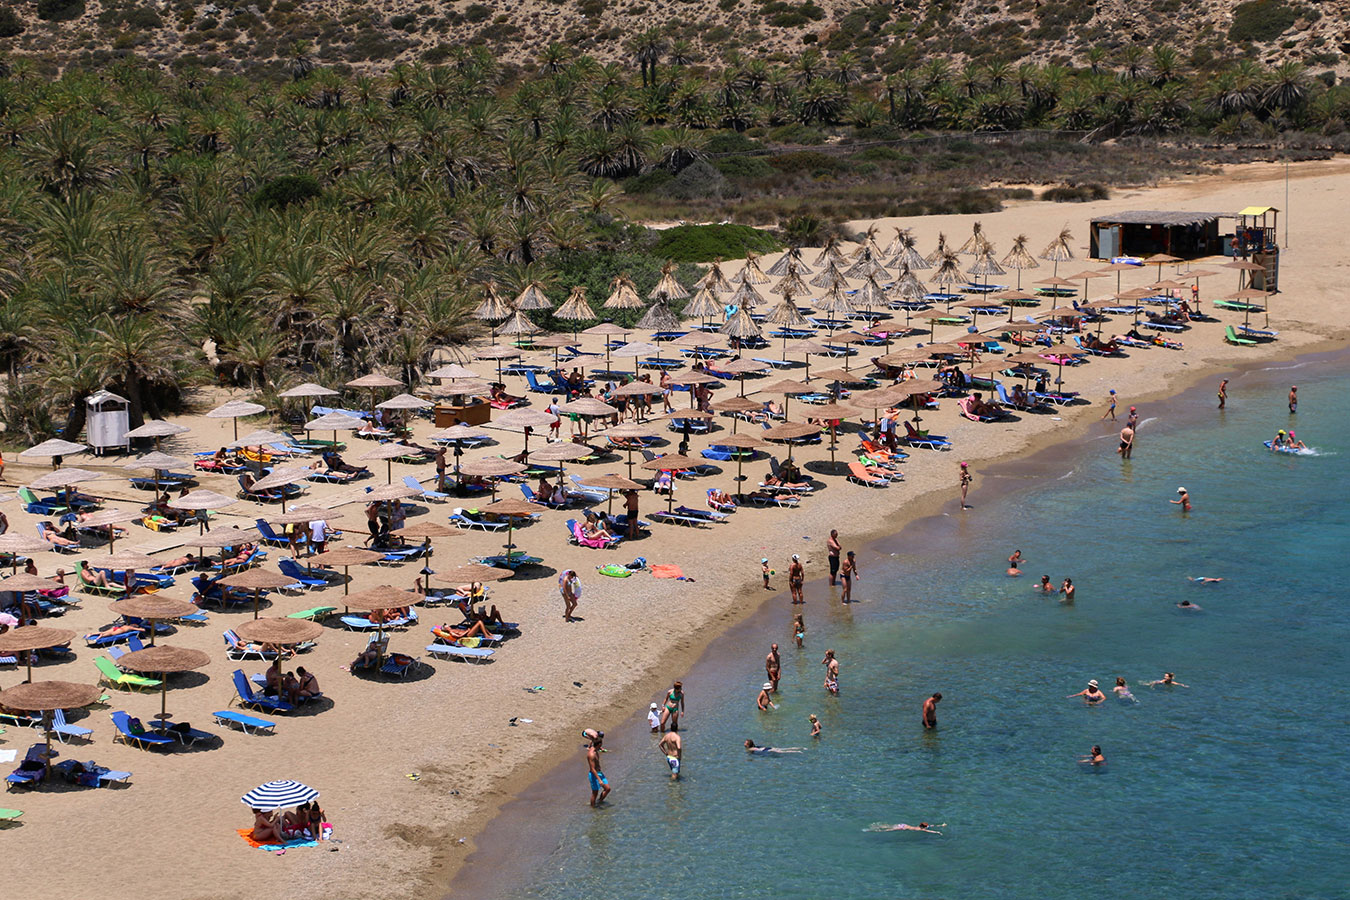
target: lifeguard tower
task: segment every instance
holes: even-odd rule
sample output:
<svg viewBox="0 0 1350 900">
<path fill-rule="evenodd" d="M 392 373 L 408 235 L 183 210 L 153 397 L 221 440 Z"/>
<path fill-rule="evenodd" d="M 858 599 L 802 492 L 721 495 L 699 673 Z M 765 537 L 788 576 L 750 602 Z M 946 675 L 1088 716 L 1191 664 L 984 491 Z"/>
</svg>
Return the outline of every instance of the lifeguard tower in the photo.
<svg viewBox="0 0 1350 900">
<path fill-rule="evenodd" d="M 105 390 L 101 390 L 86 398 L 86 442 L 98 455 L 111 450 L 125 452 L 129 446 L 126 435 L 129 430 L 129 402 L 124 398 Z"/>
<path fill-rule="evenodd" d="M 1265 206 L 1250 206 L 1238 212 L 1235 217 L 1236 222 L 1231 247 L 1231 255 L 1236 259 L 1246 260 L 1262 266 L 1261 270 L 1254 269 L 1249 272 L 1248 287 L 1273 293 L 1279 291 L 1278 282 L 1280 248 L 1277 239 L 1277 227 L 1278 209 Z"/>
</svg>

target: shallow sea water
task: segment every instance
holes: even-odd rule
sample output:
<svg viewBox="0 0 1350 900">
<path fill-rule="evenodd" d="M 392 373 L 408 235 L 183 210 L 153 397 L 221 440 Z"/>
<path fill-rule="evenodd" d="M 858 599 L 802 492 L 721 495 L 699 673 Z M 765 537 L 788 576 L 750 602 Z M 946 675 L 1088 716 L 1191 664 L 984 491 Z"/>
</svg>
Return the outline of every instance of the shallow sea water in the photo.
<svg viewBox="0 0 1350 900">
<path fill-rule="evenodd" d="M 615 792 L 605 810 L 587 810 L 584 768 L 575 771 L 577 808 L 565 814 L 552 849 L 511 896 L 551 899 L 660 897 L 779 898 L 1323 898 L 1350 896 L 1346 745 L 1350 707 L 1344 679 L 1350 624 L 1343 573 L 1350 541 L 1350 382 L 1341 363 L 1250 373 L 1231 384 L 1229 410 L 1216 414 L 1211 392 L 1191 391 L 1146 414 L 1134 461 L 1121 465 L 1111 428 L 1059 455 L 1048 477 L 976 472 L 978 478 L 1019 480 L 997 498 L 905 531 L 865 566 L 854 607 L 842 609 L 823 585 L 808 590 L 806 650 L 791 647 L 786 591 L 768 616 L 773 632 L 757 634 L 710 678 L 690 677 L 684 778 L 674 784 L 647 735 L 629 728 L 605 761 Z M 1294 380 L 1304 401 L 1294 426 L 1319 455 L 1295 458 L 1270 454 L 1260 442 L 1290 423 L 1283 398 Z M 753 706 L 769 641 L 781 645 L 784 667 L 778 710 L 761 714 Z M 1117 676 L 1126 677 L 1137 701 L 1090 708 L 1066 698 L 1095 677 L 1108 693 Z M 865 832 L 870 822 L 944 822 L 943 835 Z M 1072 607 L 1032 590 L 1041 573 L 1079 585 Z M 842 660 L 841 696 L 826 696 L 820 659 L 828 645 Z M 936 734 L 919 728 L 919 706 L 932 691 L 943 692 Z M 777 758 L 750 758 L 743 739 L 807 752 Z M 1189 488 L 1196 508 L 1188 517 L 1168 503 L 1179 484 Z M 1018 547 L 1027 559 L 1021 579 L 1006 578 L 1003 560 Z M 1076 762 L 1094 743 L 1103 746 L 1109 764 L 1096 770 Z M 1189 688 L 1145 688 L 1168 669 Z M 807 714 L 819 715 L 825 736 L 811 741 Z M 1183 598 L 1203 607 L 1195 613 L 1175 608 Z M 1198 585 L 1186 578 L 1224 577 L 1220 584 Z"/>
</svg>

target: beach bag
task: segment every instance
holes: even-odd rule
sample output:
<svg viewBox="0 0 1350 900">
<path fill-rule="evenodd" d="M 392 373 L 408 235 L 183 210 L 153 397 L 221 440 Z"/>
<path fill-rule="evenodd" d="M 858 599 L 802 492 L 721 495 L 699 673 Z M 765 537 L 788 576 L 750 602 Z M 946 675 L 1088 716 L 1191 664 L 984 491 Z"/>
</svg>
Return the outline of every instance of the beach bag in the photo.
<svg viewBox="0 0 1350 900">
<path fill-rule="evenodd" d="M 647 567 L 647 562 L 645 558 L 640 556 L 625 566 L 628 570 L 636 571 L 644 569 Z"/>
<path fill-rule="evenodd" d="M 133 734 L 140 735 L 146 733 L 146 729 L 140 719 L 132 716 L 128 721 L 128 731 Z"/>
</svg>

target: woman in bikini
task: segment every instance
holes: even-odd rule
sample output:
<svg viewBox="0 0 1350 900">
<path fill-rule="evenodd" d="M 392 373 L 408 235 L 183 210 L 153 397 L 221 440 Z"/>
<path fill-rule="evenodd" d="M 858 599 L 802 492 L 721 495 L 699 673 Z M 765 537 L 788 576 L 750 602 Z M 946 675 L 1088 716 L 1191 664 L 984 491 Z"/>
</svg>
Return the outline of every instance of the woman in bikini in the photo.
<svg viewBox="0 0 1350 900">
<path fill-rule="evenodd" d="M 685 702 L 681 681 L 675 681 L 672 688 L 666 696 L 661 717 L 661 728 L 663 732 L 667 730 L 678 731 L 679 715 L 685 711 Z"/>
<path fill-rule="evenodd" d="M 445 623 L 432 629 L 434 636 L 448 643 L 453 643 L 471 637 L 478 637 L 490 640 L 493 636 L 482 621 L 477 621 L 467 628 L 454 628 Z"/>
<path fill-rule="evenodd" d="M 789 586 L 793 604 L 799 604 L 804 603 L 803 591 L 804 579 L 804 567 L 800 561 L 799 555 L 794 554 L 789 569 L 788 576 Z"/>
</svg>

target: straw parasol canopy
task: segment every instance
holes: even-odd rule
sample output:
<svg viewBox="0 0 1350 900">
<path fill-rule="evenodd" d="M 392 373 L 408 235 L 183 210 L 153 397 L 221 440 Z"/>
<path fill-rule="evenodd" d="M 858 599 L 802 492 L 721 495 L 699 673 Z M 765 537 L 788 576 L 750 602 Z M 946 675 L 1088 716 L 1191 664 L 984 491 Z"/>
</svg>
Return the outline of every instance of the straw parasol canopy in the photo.
<svg viewBox="0 0 1350 900">
<path fill-rule="evenodd" d="M 720 266 L 720 261 L 714 261 L 704 276 L 695 283 L 695 288 L 705 288 L 710 291 L 727 293 L 733 290 L 731 283 L 725 277 Z"/>
<path fill-rule="evenodd" d="M 724 303 L 716 298 L 708 288 L 704 287 L 699 289 L 690 302 L 686 304 L 682 312 L 685 317 L 709 318 L 722 315 L 724 308 Z"/>
<path fill-rule="evenodd" d="M 400 589 L 386 584 L 363 590 L 344 598 L 343 605 L 351 609 L 368 612 L 397 609 L 414 605 L 422 601 L 422 595 L 405 589 Z"/>
<path fill-rule="evenodd" d="M 550 414 L 539 410 L 526 408 L 510 410 L 505 413 L 497 420 L 499 425 L 510 428 L 535 428 L 546 427 L 552 424 L 554 417 Z"/>
<path fill-rule="evenodd" d="M 972 234 L 962 246 L 955 252 L 959 255 L 972 255 L 976 256 L 983 255 L 988 242 L 985 238 L 982 231 L 982 224 L 978 221 L 974 221 L 972 228 Z"/>
<path fill-rule="evenodd" d="M 847 287 L 846 277 L 836 264 L 831 262 L 808 283 L 813 286 L 827 289 L 837 287 Z"/>
<path fill-rule="evenodd" d="M 0 707 L 27 712 L 49 712 L 86 706 L 97 701 L 104 694 L 99 686 L 59 681 L 49 681 L 33 682 L 29 681 L 0 692 Z M 51 754 L 51 731 L 47 729 L 48 765 Z"/>
<path fill-rule="evenodd" d="M 618 474 L 602 474 L 595 476 L 589 476 L 582 482 L 583 486 L 613 491 L 642 490 L 644 485 Z"/>
<path fill-rule="evenodd" d="M 824 247 L 814 260 L 813 265 L 820 266 L 830 263 L 836 263 L 841 264 L 845 262 L 845 258 L 839 248 L 838 244 L 838 240 L 833 234 L 827 237 Z"/>
<path fill-rule="evenodd" d="M 527 467 L 520 463 L 499 457 L 486 457 L 464 462 L 461 466 L 461 470 L 466 474 L 477 477 L 503 477 L 518 474 L 525 471 Z"/>
<path fill-rule="evenodd" d="M 256 481 L 253 485 L 253 491 L 263 491 L 287 486 L 305 481 L 309 475 L 313 473 L 313 469 L 307 466 L 292 466 L 290 467 L 278 467 L 266 476 Z"/>
<path fill-rule="evenodd" d="M 913 273 L 909 267 L 902 267 L 891 291 L 892 295 L 899 299 L 913 302 L 922 300 L 927 293 L 927 288 Z"/>
<path fill-rule="evenodd" d="M 797 422 L 783 422 L 764 431 L 761 436 L 764 440 L 775 441 L 793 441 L 820 434 L 820 426 Z"/>
<path fill-rule="evenodd" d="M 56 589 L 59 585 L 56 581 L 50 578 L 33 575 L 26 573 L 18 573 L 0 580 L 0 592 L 15 592 L 24 593 L 32 591 L 47 591 Z"/>
<path fill-rule="evenodd" d="M 791 266 L 785 276 L 769 290 L 771 294 L 801 296 L 810 294 L 810 289 L 808 285 L 802 278 L 796 266 Z"/>
<path fill-rule="evenodd" d="M 845 419 L 860 415 L 860 410 L 852 407 L 836 403 L 811 406 L 805 413 L 808 418 L 826 420 Z"/>
<path fill-rule="evenodd" d="M 198 608 L 188 601 L 157 594 L 131 596 L 108 604 L 108 609 L 117 615 L 154 620 L 173 619 L 199 612 Z M 234 585 L 227 579 L 236 579 L 243 575 L 271 577 L 271 573 L 250 569 L 221 580 L 220 583 L 243 587 L 252 585 Z M 286 584 L 292 583 L 293 579 L 287 579 Z"/>
<path fill-rule="evenodd" d="M 939 261 L 937 269 L 932 277 L 933 281 L 940 285 L 950 286 L 964 280 L 957 257 L 955 253 L 947 252 Z"/>
<path fill-rule="evenodd" d="M 548 300 L 544 290 L 544 285 L 537 281 L 529 282 L 515 299 L 514 304 L 516 309 L 525 311 L 538 310 L 549 310 L 553 308 L 552 302 Z"/>
<path fill-rule="evenodd" d="M 762 332 L 758 324 L 754 322 L 748 309 L 741 307 L 735 314 L 731 316 L 719 330 L 720 334 L 740 340 L 752 339 L 761 337 Z"/>
<path fill-rule="evenodd" d="M 814 305 L 817 310 L 834 318 L 846 317 L 852 314 L 855 310 L 852 300 L 844 294 L 838 286 L 829 289 L 819 300 L 815 301 Z"/>
<path fill-rule="evenodd" d="M 450 363 L 428 372 L 425 377 L 435 379 L 477 379 L 481 377 L 477 372 L 456 363 Z"/>
<path fill-rule="evenodd" d="M 663 393 L 663 389 L 657 385 L 646 382 L 638 381 L 634 381 L 616 388 L 613 392 L 614 396 L 655 396 Z"/>
<path fill-rule="evenodd" d="M 763 404 L 738 396 L 713 402 L 710 407 L 717 412 L 748 412 L 761 409 Z"/>
<path fill-rule="evenodd" d="M 219 579 L 216 583 L 231 588 L 252 591 L 254 603 L 254 619 L 258 618 L 260 593 L 265 590 L 275 590 L 287 587 L 295 583 L 295 579 L 284 576 L 278 573 L 256 568 L 244 570 Z"/>
<path fill-rule="evenodd" d="M 60 489 L 71 485 L 88 482 L 108 477 L 105 473 L 101 473 L 74 467 L 66 467 L 42 475 L 30 482 L 29 486 L 37 490 Z"/>
<path fill-rule="evenodd" d="M 396 536 L 415 539 L 419 538 L 426 539 L 458 536 L 461 532 L 448 526 L 433 522 L 419 522 L 406 525 L 392 532 Z"/>
<path fill-rule="evenodd" d="M 1070 243 L 1072 235 L 1068 228 L 1064 228 L 1056 238 L 1041 251 L 1040 258 L 1054 263 L 1053 274 L 1057 275 L 1057 263 L 1071 261 L 1074 257 Z"/>
<path fill-rule="evenodd" d="M 690 295 L 674 276 L 674 263 L 668 261 L 662 268 L 662 276 L 650 295 L 650 299 L 657 300 L 664 299 L 668 301 L 687 299 Z"/>
<path fill-rule="evenodd" d="M 718 370 L 729 374 L 738 375 L 760 373 L 768 370 L 769 365 L 758 360 L 741 358 L 719 365 Z"/>
<path fill-rule="evenodd" d="M 177 466 L 187 465 L 187 460 L 158 451 L 154 451 L 123 464 L 122 468 L 130 470 L 149 469 L 160 471 L 167 470 Z"/>
<path fill-rule="evenodd" d="M 486 433 L 478 428 L 461 423 L 429 433 L 428 439 L 435 441 L 458 442 L 462 441 L 486 438 Z"/>
<path fill-rule="evenodd" d="M 418 451 L 414 448 L 400 442 L 392 442 L 390 443 L 380 444 L 360 456 L 360 460 L 390 460 L 407 456 Z"/>
<path fill-rule="evenodd" d="M 567 299 L 553 314 L 555 318 L 565 321 L 578 322 L 595 320 L 595 316 L 586 297 L 586 288 L 582 286 L 575 286 L 572 290 Z"/>
<path fill-rule="evenodd" d="M 374 488 L 369 491 L 361 491 L 350 494 L 347 502 L 390 502 L 420 495 L 422 490 L 400 483 L 398 484 L 388 484 Z"/>
<path fill-rule="evenodd" d="M 266 407 L 260 404 L 242 400 L 232 400 L 204 414 L 209 418 L 221 418 L 232 419 L 259 414 L 266 411 Z"/>
<path fill-rule="evenodd" d="M 759 293 L 751 282 L 743 282 L 737 288 L 727 302 L 748 309 L 752 309 L 757 306 L 762 305 L 765 301 L 764 297 Z"/>
<path fill-rule="evenodd" d="M 237 501 L 233 498 L 205 489 L 200 489 L 170 500 L 169 507 L 186 510 L 213 510 L 222 509 L 234 505 Z"/>
<path fill-rule="evenodd" d="M 123 550 L 107 555 L 93 558 L 87 561 L 89 566 L 95 568 L 105 568 L 114 570 L 137 569 L 150 569 L 156 565 L 156 561 L 148 555 L 135 550 Z"/>
<path fill-rule="evenodd" d="M 400 393 L 387 400 L 377 404 L 377 408 L 402 410 L 430 408 L 435 404 L 407 393 Z"/>
<path fill-rule="evenodd" d="M 298 644 L 318 638 L 323 633 L 323 626 L 316 622 L 300 619 L 269 617 L 261 617 L 241 624 L 235 627 L 236 634 L 245 641 L 282 646 Z"/>
<path fill-rule="evenodd" d="M 532 458 L 536 460 L 559 462 L 571 461 L 591 455 L 594 451 L 587 446 L 569 441 L 560 441 L 547 445 L 532 452 Z M 615 429 L 610 429 L 609 433 L 613 433 Z"/>
<path fill-rule="evenodd" d="M 302 427 L 307 431 L 338 431 L 357 430 L 364 426 L 363 420 L 343 412 L 333 411 L 308 422 Z"/>
<path fill-rule="evenodd" d="M 612 292 L 603 305 L 604 309 L 621 310 L 642 309 L 645 305 L 637 291 L 636 286 L 626 274 L 622 274 L 615 277 L 612 283 Z"/>
<path fill-rule="evenodd" d="M 760 387 L 758 392 L 780 394 L 787 396 L 794 394 L 811 393 L 814 388 L 802 382 L 790 379 L 781 379 L 768 385 Z"/>
<path fill-rule="evenodd" d="M 185 546 L 195 546 L 201 549 L 211 548 L 218 549 L 234 547 L 246 542 L 255 542 L 260 539 L 261 535 L 255 527 L 246 528 L 224 528 L 215 530 L 184 541 Z"/>
<path fill-rule="evenodd" d="M 52 545 L 39 537 L 11 532 L 0 536 L 0 554 L 19 554 L 37 552 L 51 549 Z"/>
<path fill-rule="evenodd" d="M 24 653 L 28 681 L 32 682 L 32 659 L 30 651 L 64 645 L 74 639 L 76 633 L 71 630 L 42 626 L 30 625 L 12 629 L 0 636 L 0 655 L 8 655 L 16 653 Z"/>
<path fill-rule="evenodd" d="M 226 446 L 230 448 L 242 448 L 252 446 L 260 446 L 272 443 L 287 442 L 291 439 L 289 435 L 266 429 L 260 429 L 249 433 L 242 438 L 237 438 Z"/>
<path fill-rule="evenodd" d="M 688 386 L 713 383 L 719 380 L 715 376 L 695 370 L 684 370 L 672 374 L 668 380 L 669 384 L 677 386 Z"/>
<path fill-rule="evenodd" d="M 306 382 L 278 394 L 278 398 L 305 398 L 310 397 L 333 396 L 338 395 L 338 391 L 313 383 Z"/>
<path fill-rule="evenodd" d="M 324 551 L 311 557 L 311 563 L 327 566 L 337 566 L 345 568 L 355 565 L 362 565 L 378 561 L 383 558 L 384 554 L 374 551 L 353 547 L 339 547 Z"/>
<path fill-rule="evenodd" d="M 766 316 L 764 320 L 766 324 L 778 325 L 783 328 L 798 329 L 809 327 L 810 323 L 800 312 L 792 299 L 792 294 L 787 294 Z"/>
<path fill-rule="evenodd" d="M 129 430 L 125 436 L 130 439 L 143 438 L 160 438 L 185 433 L 191 430 L 187 427 L 162 420 L 150 420 L 134 429 Z"/>
<path fill-rule="evenodd" d="M 582 397 L 575 400 L 560 404 L 557 407 L 560 412 L 590 417 L 603 416 L 611 416 L 619 414 L 617 409 L 597 399 L 588 397 Z"/>
<path fill-rule="evenodd" d="M 494 345 L 489 347 L 481 349 L 475 352 L 475 358 L 484 359 L 493 359 L 500 360 L 520 357 L 521 353 L 518 349 L 501 345 Z"/>
<path fill-rule="evenodd" d="M 1017 286 L 1020 290 L 1020 281 L 1021 271 L 1039 267 L 1039 263 L 1026 249 L 1028 238 L 1025 234 L 1019 234 L 1013 240 L 1012 247 L 1001 263 L 1004 268 L 1017 271 Z"/>
<path fill-rule="evenodd" d="M 679 318 L 668 306 L 666 300 L 662 298 L 657 300 L 647 311 L 637 324 L 639 328 L 656 331 L 669 331 L 679 327 Z"/>
<path fill-rule="evenodd" d="M 159 645 L 124 654 L 117 661 L 118 667 L 134 672 L 163 675 L 192 671 L 206 667 L 210 662 L 210 655 L 200 650 L 180 647 Z M 167 679 L 161 678 L 161 712 L 157 717 L 167 721 L 171 717 L 167 712 Z"/>
<path fill-rule="evenodd" d="M 672 421 L 697 420 L 711 420 L 713 416 L 712 412 L 707 412 L 697 409 L 674 409 L 672 411 L 653 417 L 653 421 L 667 420 Z"/>
<path fill-rule="evenodd" d="M 855 407 L 878 410 L 890 408 L 895 406 L 906 397 L 908 392 L 899 385 L 893 385 L 885 387 L 878 388 L 853 394 L 849 397 L 849 403 Z"/>
<path fill-rule="evenodd" d="M 512 310 L 511 304 L 498 293 L 494 282 L 489 281 L 484 286 L 482 300 L 472 313 L 473 317 L 482 321 L 493 322 L 501 321 L 510 317 Z"/>
<path fill-rule="evenodd" d="M 457 585 L 462 584 L 477 584 L 488 583 L 512 578 L 515 574 L 513 570 L 488 566 L 483 564 L 471 563 L 435 575 L 436 580 L 446 583 Z"/>
<path fill-rule="evenodd" d="M 994 259 L 991 251 L 985 251 L 967 271 L 967 274 L 979 276 L 992 276 L 1005 274 L 1005 271 Z"/>
<path fill-rule="evenodd" d="M 20 459 L 32 459 L 36 458 L 47 459 L 80 453 L 88 449 L 87 445 L 63 440 L 57 438 L 53 438 L 18 453 Z"/>
<path fill-rule="evenodd" d="M 843 273 L 846 278 L 860 279 L 871 278 L 890 278 L 890 273 L 874 257 L 871 249 L 865 246 L 856 262 Z"/>
<path fill-rule="evenodd" d="M 529 336 L 541 333 L 543 329 L 536 325 L 528 318 L 523 310 L 517 309 L 504 324 L 497 329 L 498 333 L 505 335 Z"/>
</svg>

